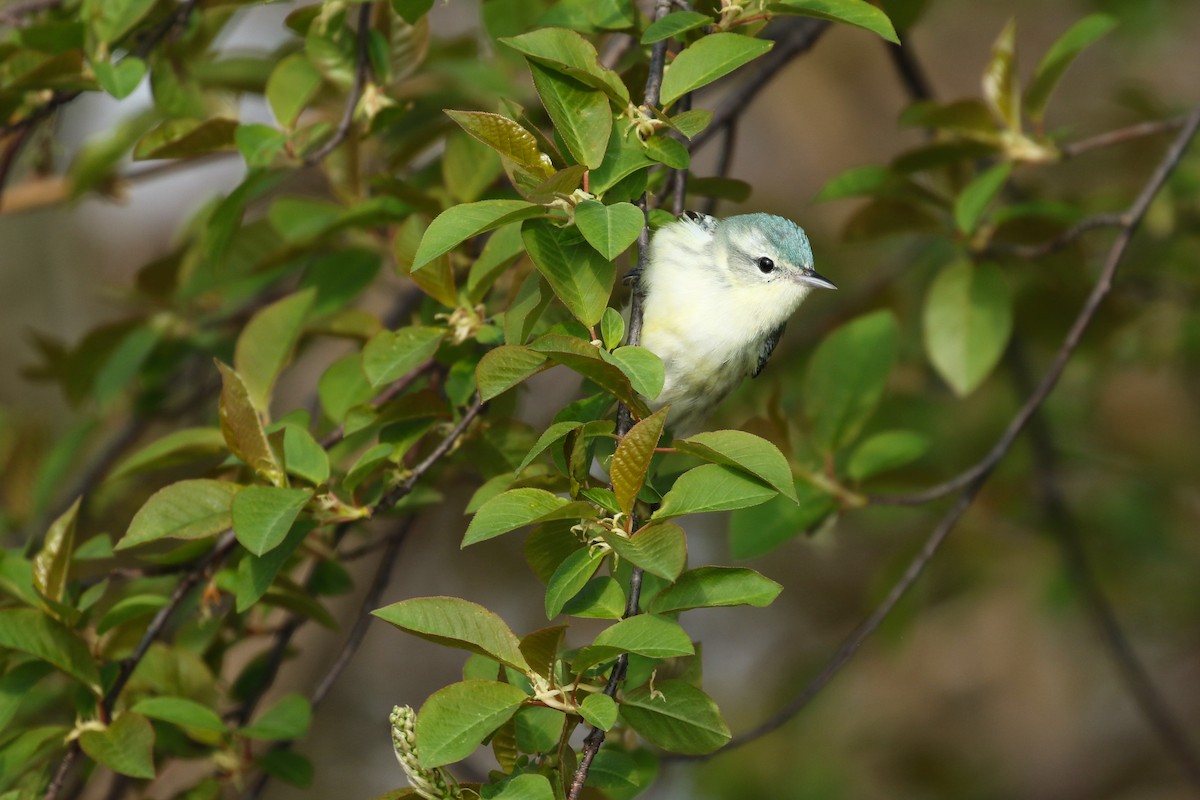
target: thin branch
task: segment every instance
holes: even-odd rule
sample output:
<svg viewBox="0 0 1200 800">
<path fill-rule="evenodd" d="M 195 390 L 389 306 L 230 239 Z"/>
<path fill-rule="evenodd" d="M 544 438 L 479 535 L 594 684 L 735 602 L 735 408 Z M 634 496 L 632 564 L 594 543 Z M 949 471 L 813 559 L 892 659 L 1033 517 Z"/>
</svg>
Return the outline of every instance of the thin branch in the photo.
<svg viewBox="0 0 1200 800">
<path fill-rule="evenodd" d="M 203 579 L 210 575 L 231 551 L 237 541 L 231 529 L 221 534 L 213 548 L 180 580 L 166 604 L 156 612 L 131 654 L 121 661 L 115 679 L 103 696 L 100 705 L 101 720 L 106 722 L 110 719 L 117 700 L 135 670 L 145 656 L 151 646 L 163 633 L 168 623 L 192 589 Z M 77 739 L 70 746 L 59 765 L 44 795 L 44 800 L 55 800 L 61 790 L 69 771 L 79 752 L 79 745 Z"/>
<path fill-rule="evenodd" d="M 1173 142 L 1149 180 L 1128 210 L 1121 215 L 1125 222 L 1109 252 L 1097 282 L 1067 334 L 1046 375 L 1009 424 L 1000 438 L 979 462 L 951 479 L 923 491 L 901 495 L 874 495 L 869 498 L 872 503 L 887 505 L 920 505 L 946 496 L 964 488 L 989 471 L 1005 456 L 1034 414 L 1055 386 L 1101 303 L 1112 288 L 1112 280 L 1130 242 L 1149 206 L 1179 162 L 1200 125 L 1200 106 L 1188 116 L 1183 129 Z"/>
<path fill-rule="evenodd" d="M 1131 207 L 1128 221 L 1110 250 L 1096 283 L 1067 334 L 1051 366 L 992 450 L 981 462 L 958 479 L 962 493 L 942 518 L 902 576 L 875 610 L 845 641 L 828 664 L 795 698 L 766 721 L 750 731 L 735 738 L 716 753 L 723 753 L 763 737 L 786 723 L 808 704 L 833 678 L 877 628 L 914 583 L 963 515 L 994 469 L 1011 447 L 1055 386 L 1067 363 L 1111 288 L 1114 277 L 1130 242 L 1150 204 L 1178 164 L 1200 125 L 1200 106 L 1197 106 Z M 695 760 L 694 756 L 679 760 Z"/>
<path fill-rule="evenodd" d="M 915 101 L 930 100 L 933 96 L 931 86 L 926 74 L 910 47 L 892 43 L 885 43 L 889 54 L 898 76 L 903 84 L 910 100 Z"/>
<path fill-rule="evenodd" d="M 483 409 L 486 404 L 478 397 L 476 402 L 471 405 L 459 421 L 426 458 L 415 467 L 404 480 L 385 493 L 374 509 L 375 514 L 386 512 L 392 508 L 402 499 L 412 492 L 416 484 L 436 463 L 456 446 L 467 428 Z"/>
<path fill-rule="evenodd" d="M 673 170 L 671 174 L 672 200 L 672 213 L 677 217 L 681 215 L 685 209 L 688 172 L 690 171 L 686 168 Z M 677 108 L 681 112 L 690 110 L 692 105 L 692 95 L 690 92 L 681 97 Z M 675 138 L 683 139 L 677 133 Z"/>
<path fill-rule="evenodd" d="M 1020 258 L 1028 260 L 1035 260 L 1051 254 L 1067 247 L 1087 232 L 1104 227 L 1122 227 L 1128 223 L 1127 213 L 1103 213 L 1088 217 L 1073 225 L 1058 236 L 1043 243 L 1006 248 L 1007 251 Z"/>
<path fill-rule="evenodd" d="M 1063 144 L 1058 150 L 1064 159 L 1072 158 L 1092 150 L 1106 147 L 1175 130 L 1184 125 L 1187 120 L 1187 116 L 1180 116 L 1171 119 L 1141 123 L 1097 135 L 1072 143 Z"/>
<path fill-rule="evenodd" d="M 758 67 L 748 80 L 738 86 L 714 112 L 713 118 L 709 126 L 694 137 L 688 144 L 689 149 L 694 151 L 700 148 L 732 119 L 738 117 L 759 93 L 772 81 L 774 77 L 796 57 L 811 49 L 831 24 L 825 21 L 806 18 L 790 18 L 778 24 L 786 27 L 783 34 L 772 51 L 757 61 Z"/>
<path fill-rule="evenodd" d="M 31 125 L 14 131 L 5 144 L 3 152 L 0 156 L 0 212 L 5 211 L 4 188 L 22 150 L 31 137 L 34 129 Z M 0 134 L 0 139 L 3 139 L 3 134 Z"/>
<path fill-rule="evenodd" d="M 359 8 L 356 46 L 357 50 L 355 72 L 351 91 L 346 101 L 342 116 L 332 136 L 319 148 L 304 159 L 305 163 L 310 166 L 317 164 L 345 141 L 353 124 L 354 113 L 363 94 L 370 69 L 369 45 L 370 37 L 370 15 L 373 7 L 373 3 L 363 3 Z"/>
<path fill-rule="evenodd" d="M 1090 618 L 1129 693 L 1153 732 L 1193 786 L 1200 788 L 1200 759 L 1185 729 L 1155 685 L 1122 629 L 1114 611 L 1091 567 L 1078 525 L 1061 490 L 1058 475 L 1058 453 L 1044 416 L 1040 412 L 1029 421 L 1029 438 L 1033 453 L 1039 503 L 1059 545 L 1067 573 L 1080 592 Z M 1019 338 L 1013 340 L 1006 360 L 1018 390 L 1024 393 L 1031 389 L 1032 381 Z"/>
</svg>

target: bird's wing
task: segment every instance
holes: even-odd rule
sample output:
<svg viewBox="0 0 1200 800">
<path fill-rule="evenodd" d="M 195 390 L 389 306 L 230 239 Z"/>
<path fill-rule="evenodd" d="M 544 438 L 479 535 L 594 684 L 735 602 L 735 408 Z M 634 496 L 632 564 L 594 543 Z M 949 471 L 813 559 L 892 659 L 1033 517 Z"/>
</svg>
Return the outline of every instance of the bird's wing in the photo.
<svg viewBox="0 0 1200 800">
<path fill-rule="evenodd" d="M 757 363 L 751 377 L 756 377 L 761 373 L 782 336 L 786 327 L 786 323 L 782 323 L 767 335 L 760 347 Z"/>
<path fill-rule="evenodd" d="M 681 217 L 698 225 L 706 231 L 710 233 L 714 231 L 720 222 L 716 217 L 698 212 L 692 211 L 683 211 Z"/>
</svg>

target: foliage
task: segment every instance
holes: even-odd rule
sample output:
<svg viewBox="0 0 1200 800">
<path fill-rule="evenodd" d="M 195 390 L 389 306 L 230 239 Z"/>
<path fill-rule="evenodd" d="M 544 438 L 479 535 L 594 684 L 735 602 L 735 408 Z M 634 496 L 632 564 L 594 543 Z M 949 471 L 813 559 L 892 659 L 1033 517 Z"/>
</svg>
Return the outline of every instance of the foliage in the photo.
<svg viewBox="0 0 1200 800">
<path fill-rule="evenodd" d="M 1060 135 L 1045 128 L 1046 108 L 1072 59 L 1115 25 L 1104 15 L 1083 18 L 1052 46 L 1024 87 L 1017 76 L 1015 22 L 999 33 L 976 99 L 913 102 L 900 121 L 930 135 L 887 165 L 859 167 L 829 180 L 818 199 L 863 198 L 844 230 L 852 242 L 904 233 L 942 242 L 917 314 L 859 308 L 820 341 L 798 382 L 803 411 L 788 416 L 778 395 L 754 431 L 714 430 L 675 440 L 652 402 L 663 386 L 664 364 L 634 339 L 617 273 L 642 233 L 674 218 L 662 207 L 690 176 L 689 200 L 732 190 L 725 176 L 692 175 L 690 145 L 714 122 L 701 90 L 778 49 L 767 23 L 845 24 L 898 44 L 897 28 L 879 6 L 859 0 L 745 0 L 649 14 L 632 2 L 484 2 L 480 41 L 432 37 L 428 1 L 325 2 L 288 12 L 289 39 L 273 53 L 228 54 L 219 38 L 253 3 L 87 0 L 35 9 L 1 39 L 0 114 L 17 143 L 54 109 L 87 92 L 124 98 L 148 82 L 153 107 L 80 150 L 66 171 L 66 196 L 117 193 L 124 161 L 240 157 L 247 169 L 237 188 L 200 208 L 171 252 L 140 269 L 133 292 L 139 312 L 69 345 L 41 335 L 36 377 L 56 381 L 85 418 L 131 409 L 137 443 L 75 497 L 58 497 L 79 442 L 68 436 L 44 462 L 41 480 L 51 488 L 24 521 L 36 530 L 0 559 L 1 787 L 25 796 L 83 791 L 108 770 L 135 781 L 153 780 L 175 761 L 204 759 L 177 797 L 209 797 L 265 775 L 303 787 L 313 779 L 307 758 L 287 748 L 307 734 L 318 697 L 289 694 L 260 709 L 297 627 L 306 621 L 337 627 L 327 601 L 348 588 L 347 553 L 381 550 L 384 580 L 413 516 L 443 499 L 437 489 L 465 470 L 480 479 L 461 546 L 500 547 L 529 527 L 524 554 L 543 588 L 547 627 L 517 632 L 489 608 L 457 597 L 418 597 L 367 610 L 404 633 L 468 652 L 463 678 L 393 716 L 393 745 L 414 789 L 423 796 L 517 798 L 633 797 L 650 786 L 661 755 L 707 755 L 730 744 L 732 732 L 704 686 L 700 649 L 679 618 L 693 609 L 769 605 L 785 587 L 748 567 L 689 566 L 688 516 L 730 511 L 733 556 L 756 557 L 881 500 L 879 478 L 921 462 L 932 437 L 885 414 L 898 363 L 919 361 L 907 332 L 919 328 L 926 363 L 958 398 L 973 395 L 995 374 L 1020 320 L 1022 248 L 1069 233 L 1083 211 L 1057 202 L 1022 199 L 1026 176 L 1067 158 Z M 578 375 L 581 394 L 540 431 L 519 420 L 518 395 L 529 379 L 552 368 Z M 281 401 L 276 387 L 324 339 L 344 345 L 311 382 L 312 403 Z M 447 767 L 490 745 L 498 766 L 480 786 L 458 785 Z M 250 98 L 265 101 L 275 124 L 239 121 L 236 108 Z M 248 664 L 229 656 L 246 639 L 265 643 Z M 173 424 L 179 407 L 205 413 L 194 428 Z M 324 182 L 316 195 L 304 183 L 314 170 Z"/>
</svg>

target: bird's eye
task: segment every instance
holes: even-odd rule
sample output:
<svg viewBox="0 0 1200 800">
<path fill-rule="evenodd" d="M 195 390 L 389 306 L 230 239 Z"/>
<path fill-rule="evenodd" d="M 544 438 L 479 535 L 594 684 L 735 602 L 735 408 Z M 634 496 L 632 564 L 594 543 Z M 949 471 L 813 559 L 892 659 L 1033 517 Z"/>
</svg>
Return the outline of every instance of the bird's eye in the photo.
<svg viewBox="0 0 1200 800">
<path fill-rule="evenodd" d="M 757 258 L 757 266 L 763 274 L 770 273 L 775 270 L 775 264 L 771 258 L 765 256 Z"/>
</svg>

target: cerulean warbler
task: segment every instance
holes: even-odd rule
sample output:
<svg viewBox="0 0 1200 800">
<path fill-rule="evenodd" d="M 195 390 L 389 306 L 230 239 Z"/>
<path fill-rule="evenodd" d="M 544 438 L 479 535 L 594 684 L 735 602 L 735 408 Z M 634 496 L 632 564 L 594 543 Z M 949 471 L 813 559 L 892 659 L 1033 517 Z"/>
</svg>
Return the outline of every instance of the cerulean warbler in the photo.
<svg viewBox="0 0 1200 800">
<path fill-rule="evenodd" d="M 678 220 L 659 229 L 652 239 L 647 263 L 637 282 L 643 298 L 643 324 L 640 343 L 665 362 L 664 390 L 651 402 L 653 407 L 671 406 L 667 422 L 676 432 L 691 433 L 746 376 L 758 376 L 779 341 L 787 321 L 813 287 L 837 288 L 814 271 L 812 250 L 804 230 L 788 219 L 765 213 L 744 214 L 722 219 L 688 211 Z"/>
</svg>

